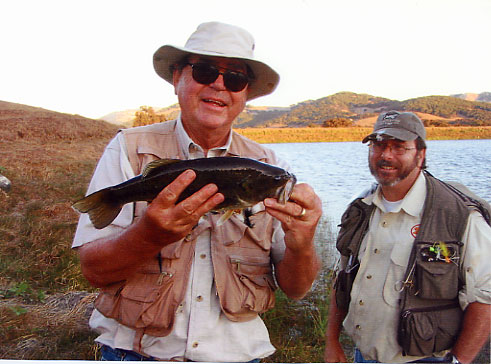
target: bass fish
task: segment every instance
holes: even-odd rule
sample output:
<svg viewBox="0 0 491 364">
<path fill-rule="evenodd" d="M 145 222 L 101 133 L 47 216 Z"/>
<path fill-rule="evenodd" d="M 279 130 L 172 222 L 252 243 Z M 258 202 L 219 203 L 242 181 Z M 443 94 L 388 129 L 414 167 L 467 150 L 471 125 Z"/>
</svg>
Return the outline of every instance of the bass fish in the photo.
<svg viewBox="0 0 491 364">
<path fill-rule="evenodd" d="M 208 184 L 213 183 L 218 186 L 218 192 L 222 193 L 225 198 L 223 202 L 215 207 L 213 211 L 226 213 L 219 220 L 220 225 L 238 210 L 244 211 L 267 198 L 276 198 L 281 203 L 285 203 L 289 198 L 296 182 L 295 176 L 281 168 L 252 159 L 236 157 L 214 157 L 188 160 L 166 159 L 159 159 L 147 164 L 141 174 L 120 184 L 105 188 L 95 192 L 76 202 L 71 206 L 80 213 L 88 213 L 92 224 L 98 229 L 102 229 L 111 223 L 119 214 L 124 204 L 139 201 L 151 202 L 161 190 L 173 181 L 183 172 L 190 169 L 196 172 L 196 179 L 179 195 L 178 202 L 187 198 Z M 247 224 L 250 213 L 245 215 Z"/>
</svg>

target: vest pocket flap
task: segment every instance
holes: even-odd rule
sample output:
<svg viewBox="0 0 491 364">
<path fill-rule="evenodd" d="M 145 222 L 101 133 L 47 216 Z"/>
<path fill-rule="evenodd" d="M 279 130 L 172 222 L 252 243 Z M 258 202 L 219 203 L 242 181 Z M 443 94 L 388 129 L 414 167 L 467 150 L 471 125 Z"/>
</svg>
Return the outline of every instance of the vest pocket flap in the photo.
<svg viewBox="0 0 491 364">
<path fill-rule="evenodd" d="M 448 274 L 450 266 L 446 263 L 442 262 L 433 262 L 435 263 L 424 264 L 420 264 L 420 269 L 433 276 L 438 276 Z"/>
<path fill-rule="evenodd" d="M 459 269 L 458 265 L 459 255 L 459 248 L 457 243 L 448 243 L 438 242 L 436 243 L 418 243 L 417 247 L 416 264 L 416 269 L 415 273 L 416 277 L 417 294 L 420 298 L 429 299 L 453 299 L 457 297 L 459 288 Z"/>
<path fill-rule="evenodd" d="M 121 296 L 126 299 L 127 299 L 144 303 L 149 303 L 154 301 L 158 295 L 158 289 L 156 286 L 148 287 L 132 285 L 131 287 L 126 286 L 121 292 Z"/>
<path fill-rule="evenodd" d="M 269 273 L 271 273 L 272 269 L 269 257 L 254 257 L 234 256 L 230 256 L 229 260 L 235 272 L 240 274 L 251 275 L 259 275 Z"/>
<path fill-rule="evenodd" d="M 124 287 L 120 293 L 123 298 L 146 303 L 154 302 L 159 297 L 162 287 L 172 285 L 173 278 L 175 272 L 171 269 L 167 269 L 160 271 L 157 264 L 157 269 L 152 268 L 151 270 L 144 268 L 151 268 L 151 265 L 145 267 L 139 272 L 135 274 L 135 277 L 130 280 Z"/>
<path fill-rule="evenodd" d="M 146 154 L 153 155 L 159 158 L 160 159 L 165 157 L 162 150 L 157 148 L 152 148 L 151 146 L 147 145 L 138 145 L 137 148 L 137 154 L 141 154 L 142 155 Z"/>
<path fill-rule="evenodd" d="M 181 248 L 183 244 L 183 240 L 179 240 L 179 241 L 167 245 L 163 248 L 161 250 L 161 254 L 162 258 L 172 259 L 176 259 L 180 258 L 181 254 Z"/>
<path fill-rule="evenodd" d="M 263 275 L 252 276 L 248 276 L 248 279 L 257 285 L 263 287 L 269 287 L 274 290 L 277 288 L 273 278 L 272 275 L 267 274 L 263 274 Z"/>
</svg>

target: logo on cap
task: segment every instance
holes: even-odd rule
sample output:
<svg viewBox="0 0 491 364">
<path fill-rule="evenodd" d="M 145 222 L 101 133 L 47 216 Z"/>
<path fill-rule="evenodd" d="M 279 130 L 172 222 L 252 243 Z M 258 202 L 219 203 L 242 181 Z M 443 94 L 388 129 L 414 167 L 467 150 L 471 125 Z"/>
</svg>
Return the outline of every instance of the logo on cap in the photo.
<svg viewBox="0 0 491 364">
<path fill-rule="evenodd" d="M 389 126 L 400 123 L 400 119 L 399 121 L 397 118 L 400 114 L 397 112 L 389 112 L 385 114 L 382 119 L 383 124 L 382 124 L 385 128 L 385 126 Z"/>
<path fill-rule="evenodd" d="M 396 119 L 399 114 L 400 113 L 394 112 L 389 112 L 384 115 L 383 120 L 389 120 Z"/>
</svg>

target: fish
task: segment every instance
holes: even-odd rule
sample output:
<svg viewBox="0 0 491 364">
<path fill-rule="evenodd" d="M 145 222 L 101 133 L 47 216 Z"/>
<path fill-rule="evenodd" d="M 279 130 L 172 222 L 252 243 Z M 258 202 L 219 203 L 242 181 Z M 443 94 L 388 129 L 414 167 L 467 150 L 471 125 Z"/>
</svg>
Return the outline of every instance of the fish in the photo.
<svg viewBox="0 0 491 364">
<path fill-rule="evenodd" d="M 252 213 L 250 208 L 266 198 L 276 198 L 279 202 L 284 204 L 289 199 L 296 181 L 295 175 L 279 167 L 249 158 L 237 157 L 212 157 L 186 160 L 172 159 L 158 159 L 146 165 L 141 174 L 122 183 L 99 190 L 77 201 L 72 204 L 73 209 L 80 213 L 88 213 L 91 222 L 95 228 L 101 229 L 109 225 L 119 214 L 124 204 L 140 201 L 150 202 L 168 185 L 179 175 L 186 170 L 193 170 L 196 174 L 196 178 L 178 197 L 177 203 L 187 198 L 208 184 L 213 183 L 217 185 L 218 191 L 224 195 L 224 201 L 215 207 L 212 211 L 225 213 L 219 218 L 218 225 L 222 224 L 238 210 L 244 213 L 246 224 L 252 227 L 248 218 Z"/>
</svg>

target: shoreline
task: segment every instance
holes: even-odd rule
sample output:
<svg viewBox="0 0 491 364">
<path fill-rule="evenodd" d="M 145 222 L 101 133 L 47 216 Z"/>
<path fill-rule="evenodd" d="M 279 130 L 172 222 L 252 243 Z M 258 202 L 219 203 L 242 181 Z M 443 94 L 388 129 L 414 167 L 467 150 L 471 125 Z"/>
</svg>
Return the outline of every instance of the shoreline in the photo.
<svg viewBox="0 0 491 364">
<path fill-rule="evenodd" d="M 372 132 L 372 127 L 367 127 L 327 128 L 323 127 L 307 127 L 303 128 L 254 128 L 232 129 L 242 135 L 259 143 L 265 144 L 274 143 L 303 143 L 326 142 L 352 142 L 361 141 L 364 137 Z M 472 126 L 460 127 L 426 127 L 427 135 L 427 140 L 462 140 L 491 139 L 491 126 Z"/>
</svg>

